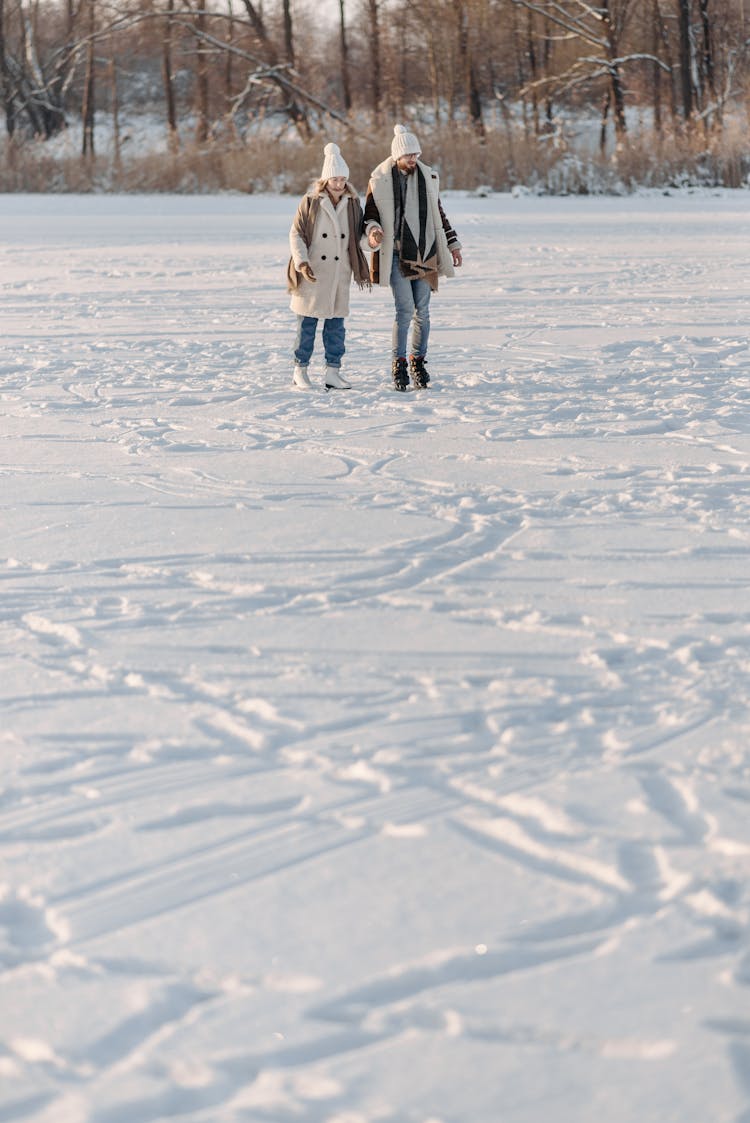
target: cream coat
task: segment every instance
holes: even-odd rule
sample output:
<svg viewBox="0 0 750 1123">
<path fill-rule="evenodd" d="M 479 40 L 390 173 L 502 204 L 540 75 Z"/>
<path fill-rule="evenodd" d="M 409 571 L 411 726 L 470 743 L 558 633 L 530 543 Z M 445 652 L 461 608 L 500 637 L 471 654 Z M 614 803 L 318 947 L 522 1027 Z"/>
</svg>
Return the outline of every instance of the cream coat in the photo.
<svg viewBox="0 0 750 1123">
<path fill-rule="evenodd" d="M 393 193 L 392 171 L 395 161 L 389 156 L 371 174 L 368 192 L 372 194 L 380 216 L 380 224 L 383 230 L 383 240 L 379 250 L 379 286 L 389 287 L 393 259 L 395 236 L 395 207 Z M 418 165 L 425 177 L 428 198 L 436 233 L 438 268 L 438 276 L 454 277 L 453 261 L 443 226 L 439 205 L 439 179 L 437 173 L 430 167 L 418 161 Z M 367 222 L 367 233 L 372 227 L 373 223 Z M 454 248 L 460 249 L 460 242 Z"/>
<path fill-rule="evenodd" d="M 349 298 L 352 273 L 348 252 L 349 240 L 348 199 L 354 191 L 349 187 L 335 207 L 325 190 L 320 194 L 321 202 L 314 228 L 312 245 L 308 248 L 292 227 L 289 238 L 291 253 L 295 268 L 305 261 L 309 262 L 317 280 L 313 283 L 303 279 L 291 297 L 290 306 L 294 314 L 322 319 L 345 317 L 349 314 Z"/>
</svg>

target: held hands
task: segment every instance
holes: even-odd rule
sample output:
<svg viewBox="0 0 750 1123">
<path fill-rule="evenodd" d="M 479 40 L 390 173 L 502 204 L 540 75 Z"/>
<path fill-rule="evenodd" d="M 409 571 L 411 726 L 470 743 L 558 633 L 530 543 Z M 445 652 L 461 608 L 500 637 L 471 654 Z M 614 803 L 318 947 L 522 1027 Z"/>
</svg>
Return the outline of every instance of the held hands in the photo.
<svg viewBox="0 0 750 1123">
<path fill-rule="evenodd" d="M 383 240 L 383 230 L 374 226 L 369 232 L 367 236 L 368 245 L 373 249 L 378 249 Z M 461 251 L 454 248 L 451 252 L 454 267 L 460 267 L 462 264 L 462 255 Z"/>
<path fill-rule="evenodd" d="M 306 280 L 312 283 L 315 283 L 317 279 L 314 274 L 311 265 L 307 261 L 300 263 L 298 271 Z"/>
</svg>

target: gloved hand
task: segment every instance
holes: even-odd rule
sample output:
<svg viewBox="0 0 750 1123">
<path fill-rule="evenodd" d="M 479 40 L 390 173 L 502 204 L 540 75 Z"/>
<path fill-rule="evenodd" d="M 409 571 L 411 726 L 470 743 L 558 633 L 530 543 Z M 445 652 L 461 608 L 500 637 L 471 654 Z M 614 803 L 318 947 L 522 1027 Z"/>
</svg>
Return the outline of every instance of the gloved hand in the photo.
<svg viewBox="0 0 750 1123">
<path fill-rule="evenodd" d="M 299 271 L 306 280 L 313 283 L 317 280 L 313 272 L 311 265 L 307 262 L 302 262 L 299 267 Z"/>
</svg>

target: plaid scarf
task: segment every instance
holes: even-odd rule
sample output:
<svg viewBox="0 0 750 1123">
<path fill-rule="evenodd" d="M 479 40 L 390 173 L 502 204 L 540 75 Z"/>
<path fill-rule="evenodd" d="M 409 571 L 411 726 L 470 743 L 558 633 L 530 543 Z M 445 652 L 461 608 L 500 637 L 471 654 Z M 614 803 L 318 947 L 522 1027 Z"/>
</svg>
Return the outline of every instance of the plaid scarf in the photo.
<svg viewBox="0 0 750 1123">
<path fill-rule="evenodd" d="M 394 164 L 394 196 L 397 208 L 396 226 L 401 274 L 410 279 L 424 279 L 430 282 L 437 281 L 438 264 L 436 231 L 428 198 L 427 184 L 422 170 L 418 167 L 411 174 L 403 176 Z M 402 185 L 405 180 L 405 188 L 402 194 Z"/>
</svg>

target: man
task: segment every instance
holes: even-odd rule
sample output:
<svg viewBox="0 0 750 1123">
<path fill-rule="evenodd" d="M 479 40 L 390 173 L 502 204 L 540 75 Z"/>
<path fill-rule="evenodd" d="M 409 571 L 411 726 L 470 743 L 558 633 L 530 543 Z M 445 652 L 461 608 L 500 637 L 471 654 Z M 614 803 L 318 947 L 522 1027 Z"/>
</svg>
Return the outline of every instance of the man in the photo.
<svg viewBox="0 0 750 1123">
<path fill-rule="evenodd" d="M 461 245 L 444 212 L 440 201 L 438 175 L 419 160 L 421 147 L 415 135 L 397 123 L 391 147 L 391 156 L 373 170 L 368 187 L 364 216 L 368 245 L 372 248 L 371 277 L 373 283 L 391 287 L 395 303 L 395 318 L 393 328 L 392 377 L 396 390 L 406 391 L 410 373 L 415 388 L 424 389 L 430 381 L 425 362 L 430 328 L 430 296 L 437 289 L 439 276 L 450 277 L 462 262 Z M 411 348 L 408 352 L 408 337 L 411 324 Z"/>
</svg>

